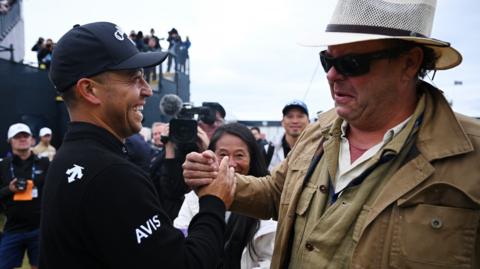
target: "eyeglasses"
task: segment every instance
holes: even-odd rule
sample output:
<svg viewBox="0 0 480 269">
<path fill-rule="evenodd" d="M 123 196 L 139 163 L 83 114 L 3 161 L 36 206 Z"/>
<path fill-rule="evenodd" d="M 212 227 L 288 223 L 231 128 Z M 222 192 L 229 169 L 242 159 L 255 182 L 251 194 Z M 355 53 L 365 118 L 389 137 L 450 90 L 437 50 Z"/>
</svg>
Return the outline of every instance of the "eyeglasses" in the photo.
<svg viewBox="0 0 480 269">
<path fill-rule="evenodd" d="M 320 52 L 320 60 L 325 72 L 328 72 L 333 66 L 337 72 L 343 75 L 348 76 L 358 76 L 366 74 L 370 71 L 370 65 L 371 61 L 381 59 L 398 57 L 401 54 L 409 50 L 411 48 L 403 47 L 397 47 L 370 53 L 358 54 L 350 54 L 338 57 L 332 57 L 328 55 L 326 50 Z"/>
</svg>

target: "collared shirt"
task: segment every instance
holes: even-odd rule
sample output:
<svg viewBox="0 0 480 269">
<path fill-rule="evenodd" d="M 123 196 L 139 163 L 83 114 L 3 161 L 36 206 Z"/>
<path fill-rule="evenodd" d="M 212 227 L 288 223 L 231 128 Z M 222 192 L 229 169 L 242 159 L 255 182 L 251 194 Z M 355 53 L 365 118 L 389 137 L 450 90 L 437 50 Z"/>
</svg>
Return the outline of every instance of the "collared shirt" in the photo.
<svg viewBox="0 0 480 269">
<path fill-rule="evenodd" d="M 366 151 L 357 159 L 352 164 L 350 154 L 350 145 L 346 136 L 348 125 L 347 121 L 343 121 L 341 128 L 341 138 L 337 171 L 334 184 L 335 194 L 338 194 L 344 190 L 350 183 L 353 180 L 368 168 L 368 160 L 372 158 L 382 147 L 393 139 L 407 124 L 411 117 L 410 115 L 409 117 L 399 124 L 388 130 L 386 132 L 383 137 L 383 140 Z"/>
</svg>

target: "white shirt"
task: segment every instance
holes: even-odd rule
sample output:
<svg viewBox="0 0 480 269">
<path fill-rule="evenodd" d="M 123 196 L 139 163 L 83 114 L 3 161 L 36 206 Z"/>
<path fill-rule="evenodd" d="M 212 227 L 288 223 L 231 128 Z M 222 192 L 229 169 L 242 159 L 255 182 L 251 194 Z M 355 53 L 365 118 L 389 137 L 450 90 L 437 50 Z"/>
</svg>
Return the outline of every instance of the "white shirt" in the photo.
<svg viewBox="0 0 480 269">
<path fill-rule="evenodd" d="M 411 117 L 411 116 L 399 124 L 388 130 L 385 133 L 382 141 L 370 148 L 352 163 L 350 156 L 350 147 L 348 139 L 346 137 L 346 131 L 349 124 L 344 120 L 340 128 L 342 133 L 339 152 L 339 157 L 336 176 L 335 174 L 335 194 L 342 192 L 350 183 L 352 181 L 368 168 L 368 162 L 383 146 L 389 142 L 404 128 Z"/>
<path fill-rule="evenodd" d="M 243 251 L 241 259 L 241 269 L 266 269 L 270 268 L 271 258 L 272 256 L 276 232 L 277 222 L 272 220 L 260 220 L 260 225 L 259 229 L 254 236 L 253 241 L 254 246 L 257 255 L 251 256 L 246 246 Z M 193 190 L 187 194 L 177 217 L 174 221 L 174 227 L 181 230 L 186 235 L 191 219 L 199 212 L 199 199 Z M 231 212 L 226 211 L 226 223 Z"/>
</svg>

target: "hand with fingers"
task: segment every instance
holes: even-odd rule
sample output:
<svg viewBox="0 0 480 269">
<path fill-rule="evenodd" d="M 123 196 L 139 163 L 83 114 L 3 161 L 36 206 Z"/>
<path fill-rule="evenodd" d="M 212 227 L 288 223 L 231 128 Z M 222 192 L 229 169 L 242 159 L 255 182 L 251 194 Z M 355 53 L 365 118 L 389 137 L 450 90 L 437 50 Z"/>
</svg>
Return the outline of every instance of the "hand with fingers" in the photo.
<svg viewBox="0 0 480 269">
<path fill-rule="evenodd" d="M 227 210 L 231 205 L 233 201 L 236 184 L 235 183 L 235 172 L 233 167 L 229 167 L 229 162 L 228 157 L 224 157 L 221 162 L 217 176 L 210 184 L 203 186 L 197 189 L 197 194 L 199 198 L 205 195 L 212 195 L 216 196 L 221 199 L 224 203 Z"/>
<path fill-rule="evenodd" d="M 201 153 L 193 152 L 187 154 L 186 159 L 183 165 L 182 165 L 185 182 L 191 189 L 196 189 L 204 185 L 210 184 L 213 180 L 217 177 L 219 169 L 217 159 L 215 153 L 210 150 L 208 150 Z"/>
</svg>

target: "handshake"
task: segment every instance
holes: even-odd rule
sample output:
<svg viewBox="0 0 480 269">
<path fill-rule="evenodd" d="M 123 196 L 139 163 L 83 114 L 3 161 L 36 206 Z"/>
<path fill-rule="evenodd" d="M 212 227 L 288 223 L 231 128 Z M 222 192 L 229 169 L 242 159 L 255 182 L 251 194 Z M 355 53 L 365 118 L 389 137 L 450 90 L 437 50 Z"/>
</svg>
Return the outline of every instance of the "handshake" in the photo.
<svg viewBox="0 0 480 269">
<path fill-rule="evenodd" d="M 223 157 L 219 164 L 216 156 L 214 152 L 208 150 L 201 153 L 193 152 L 188 154 L 183 165 L 183 174 L 186 183 L 190 188 L 194 189 L 199 197 L 207 195 L 212 195 L 221 199 L 224 203 L 227 209 L 230 208 L 233 201 L 236 185 L 235 178 L 235 172 L 233 167 L 229 167 L 229 157 Z"/>
</svg>

